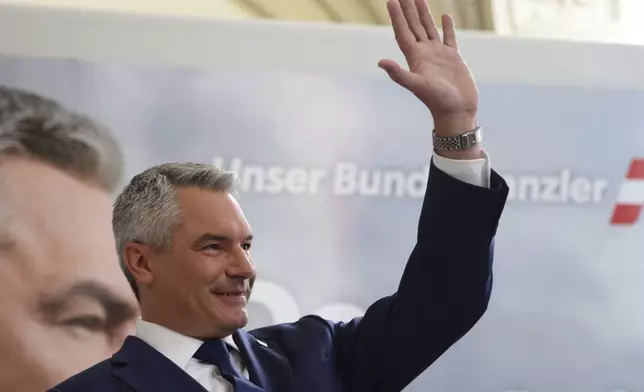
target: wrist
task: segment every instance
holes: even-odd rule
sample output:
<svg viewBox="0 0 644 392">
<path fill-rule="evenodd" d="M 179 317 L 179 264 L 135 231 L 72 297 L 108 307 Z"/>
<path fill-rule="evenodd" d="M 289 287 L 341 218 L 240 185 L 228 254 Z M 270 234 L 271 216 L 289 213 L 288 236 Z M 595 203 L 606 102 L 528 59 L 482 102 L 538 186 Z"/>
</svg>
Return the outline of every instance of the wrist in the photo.
<svg viewBox="0 0 644 392">
<path fill-rule="evenodd" d="M 477 128 L 478 124 L 475 114 L 465 113 L 461 114 L 437 116 L 434 119 L 435 132 L 437 136 L 450 137 L 462 135 Z M 480 144 L 476 144 L 471 147 L 463 150 L 445 151 L 434 151 L 439 155 L 448 159 L 463 160 L 468 160 L 479 159 L 484 156 Z"/>
<path fill-rule="evenodd" d="M 464 113 L 460 114 L 457 114 L 434 116 L 434 130 L 436 135 L 445 137 L 446 136 L 459 136 L 475 129 L 478 125 L 476 115 L 475 113 Z"/>
</svg>

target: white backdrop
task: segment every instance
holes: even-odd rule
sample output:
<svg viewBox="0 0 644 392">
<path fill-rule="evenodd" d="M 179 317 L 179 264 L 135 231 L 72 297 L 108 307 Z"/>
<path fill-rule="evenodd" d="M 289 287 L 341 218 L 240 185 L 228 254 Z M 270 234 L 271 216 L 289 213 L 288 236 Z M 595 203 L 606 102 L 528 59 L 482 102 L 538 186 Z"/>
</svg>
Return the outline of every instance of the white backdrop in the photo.
<svg viewBox="0 0 644 392">
<path fill-rule="evenodd" d="M 104 14 L 43 8 L 0 6 L 0 51 L 5 54 L 61 58 L 75 58 L 105 62 L 123 62 L 156 65 L 244 69 L 260 67 L 267 70 L 321 74 L 349 74 L 365 76 L 382 73 L 374 64 L 382 57 L 401 59 L 388 27 L 312 25 L 304 23 L 274 24 L 256 21 L 235 21 L 177 17 L 118 14 Z M 480 83 L 508 83 L 644 89 L 644 52 L 637 46 L 561 42 L 545 40 L 531 40 L 461 32 L 460 47 Z"/>
</svg>

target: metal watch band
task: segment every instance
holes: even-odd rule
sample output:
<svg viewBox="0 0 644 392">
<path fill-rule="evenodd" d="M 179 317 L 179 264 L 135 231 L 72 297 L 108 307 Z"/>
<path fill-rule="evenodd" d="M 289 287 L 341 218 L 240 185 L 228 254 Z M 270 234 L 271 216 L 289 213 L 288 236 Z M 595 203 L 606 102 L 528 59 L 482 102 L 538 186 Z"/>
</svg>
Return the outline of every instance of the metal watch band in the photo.
<svg viewBox="0 0 644 392">
<path fill-rule="evenodd" d="M 437 136 L 434 130 L 433 135 L 433 145 L 435 150 L 440 151 L 459 151 L 468 149 L 481 142 L 483 137 L 481 127 L 478 127 L 462 135 L 446 137 Z"/>
</svg>

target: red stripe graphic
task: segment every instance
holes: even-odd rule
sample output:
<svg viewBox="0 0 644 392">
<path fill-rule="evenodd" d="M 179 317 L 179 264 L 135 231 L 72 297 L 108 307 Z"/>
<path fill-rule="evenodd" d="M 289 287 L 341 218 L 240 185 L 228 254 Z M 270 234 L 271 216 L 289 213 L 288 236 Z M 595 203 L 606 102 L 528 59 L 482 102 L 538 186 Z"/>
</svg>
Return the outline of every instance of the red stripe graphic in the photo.
<svg viewBox="0 0 644 392">
<path fill-rule="evenodd" d="M 635 224 L 640 217 L 644 208 L 643 203 L 635 204 L 629 204 L 627 200 L 639 200 L 639 197 L 633 197 L 633 188 L 626 189 L 623 183 L 618 199 L 625 199 L 623 200 L 617 200 L 612 216 L 611 221 L 611 225 L 620 225 L 629 226 Z M 639 181 L 644 180 L 644 158 L 636 158 L 631 161 L 626 174 L 626 181 Z M 626 191 L 626 195 L 621 194 Z"/>
<path fill-rule="evenodd" d="M 644 159 L 640 158 L 641 159 L 633 159 L 626 175 L 626 178 L 631 179 L 644 179 Z"/>
<path fill-rule="evenodd" d="M 621 204 L 617 204 L 614 210 L 611 222 L 611 224 L 616 225 L 633 225 L 639 218 L 643 209 L 643 205 Z"/>
</svg>

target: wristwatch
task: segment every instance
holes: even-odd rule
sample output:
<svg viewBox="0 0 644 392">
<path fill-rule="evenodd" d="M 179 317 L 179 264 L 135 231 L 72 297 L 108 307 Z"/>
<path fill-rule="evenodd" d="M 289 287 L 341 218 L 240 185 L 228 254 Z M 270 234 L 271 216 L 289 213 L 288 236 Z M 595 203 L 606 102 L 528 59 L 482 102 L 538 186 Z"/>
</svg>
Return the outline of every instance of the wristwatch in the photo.
<svg viewBox="0 0 644 392">
<path fill-rule="evenodd" d="M 433 133 L 433 145 L 435 150 L 440 151 L 457 151 L 469 149 L 482 141 L 483 134 L 480 126 L 470 131 L 461 135 L 444 137 L 436 135 L 435 130 Z"/>
</svg>

